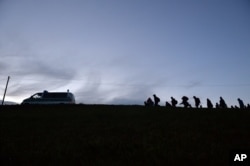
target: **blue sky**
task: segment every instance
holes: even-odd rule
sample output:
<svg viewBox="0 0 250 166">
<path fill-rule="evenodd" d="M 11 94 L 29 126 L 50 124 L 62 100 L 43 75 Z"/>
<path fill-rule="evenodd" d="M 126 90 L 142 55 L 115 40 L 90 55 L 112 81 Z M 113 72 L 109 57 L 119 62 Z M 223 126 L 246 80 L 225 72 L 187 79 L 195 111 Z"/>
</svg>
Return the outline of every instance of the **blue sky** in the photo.
<svg viewBox="0 0 250 166">
<path fill-rule="evenodd" d="M 238 97 L 242 98 L 246 103 L 250 103 L 250 79 L 249 75 L 250 63 L 250 2 L 246 0 L 117 0 L 0 0 L 0 89 L 3 94 L 8 74 L 11 78 L 6 100 L 20 102 L 34 93 L 45 90 L 52 91 L 65 91 L 69 88 L 75 95 L 77 102 L 86 103 L 119 104 L 144 104 L 142 102 L 156 93 L 161 99 L 161 105 L 165 105 L 165 101 L 169 101 L 172 95 L 178 100 L 184 95 L 191 97 L 195 95 L 201 98 L 202 104 L 206 106 L 206 98 L 210 98 L 213 103 L 218 102 L 221 95 L 229 105 L 236 105 Z"/>
</svg>

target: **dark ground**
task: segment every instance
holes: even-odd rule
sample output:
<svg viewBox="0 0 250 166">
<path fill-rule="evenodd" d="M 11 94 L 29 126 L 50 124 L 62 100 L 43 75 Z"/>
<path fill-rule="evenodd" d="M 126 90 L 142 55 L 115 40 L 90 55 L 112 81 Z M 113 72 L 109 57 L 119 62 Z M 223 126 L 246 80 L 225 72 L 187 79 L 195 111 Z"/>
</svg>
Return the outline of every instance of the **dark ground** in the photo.
<svg viewBox="0 0 250 166">
<path fill-rule="evenodd" d="M 229 165 L 229 155 L 231 150 L 238 149 L 246 149 L 250 150 L 250 110 L 228 110 L 188 109 L 178 108 L 172 109 L 161 107 L 125 106 L 83 105 L 56 105 L 52 106 L 4 106 L 0 107 L 0 165 L 70 165 L 108 165 L 106 166 L 136 165 Z"/>
</svg>

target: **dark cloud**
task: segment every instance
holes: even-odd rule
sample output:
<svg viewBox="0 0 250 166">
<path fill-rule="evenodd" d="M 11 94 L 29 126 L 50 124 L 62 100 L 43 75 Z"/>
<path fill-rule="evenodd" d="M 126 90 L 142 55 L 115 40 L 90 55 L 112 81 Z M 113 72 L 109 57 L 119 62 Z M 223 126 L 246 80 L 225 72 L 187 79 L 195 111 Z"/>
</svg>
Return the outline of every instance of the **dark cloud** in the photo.
<svg viewBox="0 0 250 166">
<path fill-rule="evenodd" d="M 185 85 L 185 88 L 189 89 L 194 88 L 196 88 L 202 86 L 202 81 L 191 81 Z"/>
<path fill-rule="evenodd" d="M 25 95 L 39 91 L 46 90 L 44 89 L 53 90 L 68 85 L 75 76 L 77 70 L 63 64 L 58 64 L 56 59 L 50 58 L 54 56 L 41 56 L 42 54 L 40 51 L 36 50 L 36 45 L 40 42 L 31 43 L 30 39 L 18 30 L 9 29 L 5 29 L 1 26 L 0 31 L 1 38 L 0 39 L 0 72 L 1 76 L 0 79 L 4 81 L 4 84 L 1 83 L 2 87 L 5 84 L 5 81 L 8 75 L 11 77 L 9 86 L 8 91 L 8 95 L 13 96 Z M 65 58 L 61 56 L 59 60 L 63 59 Z"/>
<path fill-rule="evenodd" d="M 75 70 L 69 68 L 57 66 L 55 63 L 55 65 L 51 65 L 43 63 L 44 62 L 36 61 L 29 62 L 25 61 L 27 62 L 21 62 L 17 64 L 17 68 L 9 68 L 11 75 L 11 82 L 10 87 L 8 91 L 8 95 L 12 96 L 16 96 L 24 94 L 28 94 L 33 93 L 38 91 L 49 90 L 53 91 L 55 89 L 65 86 L 70 83 L 73 78 L 74 78 L 76 74 Z"/>
<path fill-rule="evenodd" d="M 53 64 L 46 63 L 39 61 L 32 61 L 30 62 L 25 62 L 21 64 L 20 65 L 19 70 L 16 70 L 16 74 L 18 75 L 25 76 L 32 76 L 32 78 L 37 77 L 45 77 L 48 79 L 61 79 L 67 81 L 73 78 L 74 78 L 75 74 L 76 74 L 74 70 L 70 68 L 63 66 L 58 66 L 56 63 L 56 62 Z"/>
<path fill-rule="evenodd" d="M 124 7 L 124 3 L 110 1 L 106 6 L 95 2 L 76 2 L 66 1 L 59 4 L 48 0 L 39 2 L 29 0 L 24 2 L 19 0 L 0 0 L 0 76 L 1 84 L 0 91 L 4 89 L 7 76 L 11 76 L 8 93 L 14 96 L 25 95 L 46 89 L 50 91 L 54 90 L 63 89 L 69 85 L 74 92 L 78 101 L 96 103 L 132 103 L 140 103 L 153 94 L 168 98 L 172 95 L 179 96 L 183 94 L 189 95 L 204 93 L 212 93 L 211 89 L 202 91 L 208 82 L 212 84 L 218 82 L 225 84 L 234 81 L 248 84 L 249 80 L 246 76 L 249 68 L 247 55 L 249 55 L 249 33 L 248 11 L 238 5 L 231 4 L 226 6 L 221 4 L 208 3 L 209 9 L 201 4 L 188 6 L 184 4 L 160 3 L 156 7 L 154 3 L 138 3 Z M 231 95 L 236 94 L 236 86 L 221 90 L 220 93 Z M 176 11 L 174 7 L 179 7 L 181 17 L 172 18 L 171 15 L 175 15 Z M 227 14 L 235 16 L 233 20 L 223 19 Z M 242 87 L 241 92 L 247 96 L 246 87 Z M 159 19 L 164 13 L 168 22 Z M 216 25 L 210 28 L 205 20 L 209 20 L 210 25 Z M 206 15 L 209 11 L 215 11 L 210 15 Z M 147 8 L 152 11 L 148 16 Z M 192 10 L 186 12 L 192 6 Z M 197 19 L 201 21 L 197 25 Z M 237 81 L 233 75 L 237 75 Z M 214 93 L 219 92 L 215 88 Z M 186 27 L 184 31 L 182 27 Z"/>
</svg>

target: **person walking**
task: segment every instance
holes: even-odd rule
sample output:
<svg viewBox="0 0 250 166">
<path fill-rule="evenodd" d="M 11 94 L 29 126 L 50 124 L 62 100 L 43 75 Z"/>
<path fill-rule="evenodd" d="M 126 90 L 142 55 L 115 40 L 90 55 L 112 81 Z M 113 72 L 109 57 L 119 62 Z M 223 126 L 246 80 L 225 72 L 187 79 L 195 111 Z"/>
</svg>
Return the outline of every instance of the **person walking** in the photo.
<svg viewBox="0 0 250 166">
<path fill-rule="evenodd" d="M 159 106 L 160 98 L 158 97 L 154 94 L 154 96 L 153 94 L 155 106 Z"/>
<path fill-rule="evenodd" d="M 193 96 L 195 103 L 196 108 L 199 108 L 200 103 L 200 99 L 198 98 L 199 97 Z"/>
<path fill-rule="evenodd" d="M 188 97 L 184 96 L 182 97 L 182 101 L 183 102 L 179 103 L 184 105 L 184 108 L 186 108 L 190 107 L 191 109 L 191 106 L 188 101 L 190 99 Z"/>
<path fill-rule="evenodd" d="M 179 103 L 178 102 L 175 98 L 171 97 L 171 103 L 173 107 L 177 107 L 175 106 Z"/>
<path fill-rule="evenodd" d="M 240 109 L 244 109 L 245 107 L 243 100 L 242 101 L 239 97 L 238 100 Z"/>
<path fill-rule="evenodd" d="M 228 108 L 226 103 L 224 99 L 221 97 L 220 98 L 220 105 L 219 103 L 220 108 Z"/>
<path fill-rule="evenodd" d="M 213 105 L 210 99 L 207 98 L 207 108 L 211 109 L 212 107 L 213 109 Z"/>
</svg>

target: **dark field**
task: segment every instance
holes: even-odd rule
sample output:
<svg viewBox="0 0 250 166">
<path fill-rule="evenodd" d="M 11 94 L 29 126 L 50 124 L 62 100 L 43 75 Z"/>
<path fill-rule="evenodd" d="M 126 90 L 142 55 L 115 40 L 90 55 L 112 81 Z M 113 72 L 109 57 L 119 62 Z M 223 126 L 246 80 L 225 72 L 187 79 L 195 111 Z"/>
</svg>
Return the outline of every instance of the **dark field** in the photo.
<svg viewBox="0 0 250 166">
<path fill-rule="evenodd" d="M 86 105 L 76 105 L 70 106 L 59 105 L 57 106 L 8 106 L 0 107 L 0 165 L 81 165 L 108 165 L 106 166 L 136 165 L 229 165 L 229 156 L 230 150 L 239 149 L 246 149 L 250 150 L 250 110 L 228 110 L 186 109 L 181 108 L 173 109 L 168 109 L 164 107 L 122 106 Z"/>
</svg>

